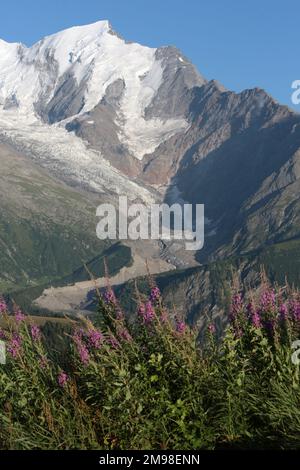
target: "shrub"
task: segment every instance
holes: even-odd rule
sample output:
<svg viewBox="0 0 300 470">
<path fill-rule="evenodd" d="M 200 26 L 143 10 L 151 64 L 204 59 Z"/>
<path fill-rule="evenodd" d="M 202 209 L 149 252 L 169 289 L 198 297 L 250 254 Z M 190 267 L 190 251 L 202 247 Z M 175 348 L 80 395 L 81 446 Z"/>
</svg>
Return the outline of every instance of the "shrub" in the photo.
<svg viewBox="0 0 300 470">
<path fill-rule="evenodd" d="M 68 337 L 68 349 L 63 348 L 63 358 L 59 360 L 51 354 L 40 329 L 18 310 L 12 316 L 8 314 L 5 302 L 0 299 L 0 311 L 6 324 L 0 335 L 6 344 L 8 360 L 0 369 L 0 441 L 3 449 L 208 449 L 231 448 L 300 448 L 299 366 L 291 361 L 291 342 L 299 337 L 300 317 L 300 300 L 298 294 L 277 292 L 266 285 L 258 301 L 244 299 L 238 292 L 233 294 L 228 326 L 221 339 L 217 339 L 214 324 L 208 325 L 205 343 L 199 344 L 197 333 L 178 318 L 171 318 L 163 305 L 159 289 L 153 285 L 148 299 L 138 298 L 137 320 L 129 323 L 110 287 L 99 300 L 99 326 L 84 318 Z"/>
</svg>

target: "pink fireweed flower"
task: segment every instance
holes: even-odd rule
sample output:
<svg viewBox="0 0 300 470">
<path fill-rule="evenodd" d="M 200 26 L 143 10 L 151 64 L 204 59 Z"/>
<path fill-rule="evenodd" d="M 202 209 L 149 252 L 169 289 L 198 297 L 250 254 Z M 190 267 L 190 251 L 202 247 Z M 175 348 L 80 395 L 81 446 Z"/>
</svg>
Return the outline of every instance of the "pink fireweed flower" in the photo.
<svg viewBox="0 0 300 470">
<path fill-rule="evenodd" d="M 210 334 L 214 334 L 216 331 L 215 325 L 212 323 L 211 322 L 208 326 L 208 330 Z"/>
<path fill-rule="evenodd" d="M 104 294 L 104 301 L 107 305 L 108 304 L 116 305 L 117 301 L 114 293 L 112 289 L 110 288 L 108 288 Z"/>
<path fill-rule="evenodd" d="M 260 312 L 257 310 L 255 310 L 252 314 L 251 318 L 251 322 L 254 327 L 258 329 L 261 328 L 261 323 Z"/>
<path fill-rule="evenodd" d="M 111 334 L 107 340 L 109 345 L 114 349 L 118 349 L 120 346 L 120 344 L 118 340 L 112 335 Z"/>
<path fill-rule="evenodd" d="M 82 364 L 86 365 L 89 363 L 90 357 L 89 352 L 86 346 L 82 343 L 81 343 L 77 345 L 77 347 L 81 362 L 82 362 Z"/>
<path fill-rule="evenodd" d="M 286 321 L 288 318 L 288 308 L 286 304 L 282 304 L 280 307 L 279 311 L 280 317 L 280 318 L 282 321 Z"/>
<path fill-rule="evenodd" d="M 248 317 L 250 322 L 254 327 L 258 329 L 261 328 L 261 324 L 260 311 L 255 308 L 252 302 L 251 302 L 247 305 L 247 309 Z"/>
<path fill-rule="evenodd" d="M 273 289 L 266 289 L 262 294 L 260 300 L 261 309 L 264 311 L 267 311 L 274 308 L 276 303 L 276 297 L 275 293 Z"/>
<path fill-rule="evenodd" d="M 295 321 L 300 321 L 300 302 L 299 302 L 295 300 L 291 300 L 289 303 L 289 308 L 292 316 Z"/>
<path fill-rule="evenodd" d="M 101 347 L 104 338 L 102 333 L 99 331 L 92 329 L 87 331 L 87 335 L 89 343 L 90 346 L 95 349 L 99 349 Z"/>
<path fill-rule="evenodd" d="M 58 376 L 58 382 L 59 386 L 63 388 L 66 384 L 69 379 L 67 374 L 63 371 L 61 371 Z"/>
<path fill-rule="evenodd" d="M 38 341 L 41 339 L 41 333 L 40 328 L 36 325 L 32 325 L 30 329 L 31 333 L 31 338 L 32 336 L 33 341 L 37 342 Z"/>
<path fill-rule="evenodd" d="M 244 304 L 242 296 L 240 293 L 236 293 L 238 294 L 233 295 L 231 303 L 229 318 L 229 320 L 232 326 L 234 335 L 237 339 L 243 336 L 243 330 L 241 324 L 245 320 Z"/>
<path fill-rule="evenodd" d="M 230 321 L 233 322 L 234 322 L 238 315 L 241 311 L 243 308 L 243 302 L 242 295 L 239 293 L 235 294 L 234 294 L 231 301 L 230 312 Z"/>
<path fill-rule="evenodd" d="M 20 323 L 24 321 L 26 317 L 25 316 L 21 310 L 19 309 L 17 309 L 15 313 L 15 321 L 18 323 Z"/>
<path fill-rule="evenodd" d="M 21 338 L 18 334 L 14 333 L 12 338 L 9 344 L 7 349 L 13 358 L 15 358 L 20 354 L 22 347 L 22 342 Z"/>
<path fill-rule="evenodd" d="M 157 302 L 160 298 L 161 296 L 160 289 L 156 286 L 152 288 L 150 294 L 150 301 L 153 303 Z"/>
<path fill-rule="evenodd" d="M 146 308 L 145 310 L 145 306 L 144 304 L 140 304 L 138 308 L 137 315 L 141 318 L 143 318 L 145 314 Z"/>
<path fill-rule="evenodd" d="M 116 319 L 119 321 L 123 321 L 125 318 L 124 312 L 122 311 L 120 307 L 118 307 L 117 310 L 116 315 Z"/>
<path fill-rule="evenodd" d="M 175 324 L 176 330 L 176 332 L 180 334 L 183 334 L 184 333 L 186 329 L 186 325 L 184 321 L 177 319 L 176 322 L 176 326 Z"/>
<path fill-rule="evenodd" d="M 155 312 L 152 303 L 149 301 L 147 301 L 145 307 L 145 311 L 143 319 L 144 323 L 147 324 L 151 323 L 154 320 L 155 316 Z"/>
<path fill-rule="evenodd" d="M 7 312 L 7 305 L 5 301 L 1 296 L 0 298 L 0 314 L 2 314 L 6 312 Z"/>
<path fill-rule="evenodd" d="M 42 356 L 41 358 L 40 356 L 38 363 L 39 361 L 39 365 L 41 369 L 45 369 L 48 366 L 49 362 L 48 358 L 44 356 Z"/>
<path fill-rule="evenodd" d="M 86 331 L 85 333 L 84 329 L 80 328 L 78 330 L 77 328 L 75 332 L 74 333 L 73 338 L 75 342 L 77 341 L 81 341 L 86 335 Z"/>
<path fill-rule="evenodd" d="M 132 337 L 129 332 L 127 328 L 120 328 L 118 332 L 118 337 L 121 339 L 125 340 L 127 342 L 132 342 Z"/>
<path fill-rule="evenodd" d="M 89 352 L 87 347 L 84 343 L 83 341 L 84 333 L 82 330 L 79 330 L 74 333 L 73 338 L 74 341 L 76 345 L 77 351 L 81 360 L 82 364 L 86 365 L 89 363 L 90 357 Z"/>
<path fill-rule="evenodd" d="M 141 304 L 139 307 L 138 311 L 138 315 L 141 319 L 144 324 L 148 324 L 152 322 L 153 321 L 155 317 L 155 313 L 154 308 L 150 300 L 145 304 Z"/>
</svg>

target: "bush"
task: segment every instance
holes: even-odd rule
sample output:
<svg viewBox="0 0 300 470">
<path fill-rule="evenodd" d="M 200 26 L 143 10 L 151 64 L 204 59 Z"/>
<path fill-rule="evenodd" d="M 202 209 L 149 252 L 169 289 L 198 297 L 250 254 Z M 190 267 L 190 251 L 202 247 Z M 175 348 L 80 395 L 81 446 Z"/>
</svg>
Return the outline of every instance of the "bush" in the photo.
<svg viewBox="0 0 300 470">
<path fill-rule="evenodd" d="M 299 366 L 292 363 L 292 341 L 298 338 L 300 322 L 300 301 L 297 293 L 277 292 L 266 286 L 257 302 L 246 300 L 237 292 L 232 297 L 229 325 L 221 339 L 217 339 L 214 324 L 208 325 L 205 343 L 199 345 L 196 333 L 177 318 L 171 318 L 163 305 L 158 287 L 152 286 L 149 300 L 139 298 L 136 322 L 129 324 L 110 287 L 99 301 L 99 328 L 86 319 L 68 337 L 68 348 L 62 350 L 63 358 L 57 361 L 51 354 L 40 329 L 29 321 L 18 309 L 13 316 L 9 315 L 4 301 L 0 301 L 0 310 L 6 325 L 0 334 L 6 344 L 8 360 L 0 369 L 0 440 L 2 449 L 208 449 L 233 448 L 300 448 L 300 417 Z"/>
</svg>

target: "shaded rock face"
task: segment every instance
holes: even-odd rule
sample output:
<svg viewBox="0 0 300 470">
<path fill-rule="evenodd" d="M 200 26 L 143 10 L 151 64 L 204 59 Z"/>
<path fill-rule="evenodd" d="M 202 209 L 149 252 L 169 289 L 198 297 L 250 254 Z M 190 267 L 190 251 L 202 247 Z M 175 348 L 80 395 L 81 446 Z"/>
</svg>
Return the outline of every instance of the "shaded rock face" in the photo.
<svg viewBox="0 0 300 470">
<path fill-rule="evenodd" d="M 146 108 L 145 113 L 146 119 L 158 117 L 162 119 L 175 118 L 173 117 L 186 118 L 189 110 L 190 103 L 189 92 L 192 88 L 202 86 L 206 81 L 199 73 L 196 69 L 181 53 L 176 47 L 163 47 L 156 50 L 156 59 L 160 62 L 163 69 L 162 82 L 155 96 L 150 105 Z"/>
<path fill-rule="evenodd" d="M 206 216 L 209 221 L 207 225 L 205 245 L 197 257 L 201 261 L 256 249 L 264 244 L 300 235 L 299 167 L 300 163 L 300 116 L 290 111 L 287 107 L 279 105 L 261 89 L 247 90 L 239 94 L 226 91 L 217 82 L 213 81 L 190 90 L 187 99 L 190 103 L 188 119 L 190 123 L 189 129 L 185 132 L 172 137 L 169 141 L 164 143 L 152 155 L 145 157 L 145 165 L 140 176 L 150 184 L 170 185 L 164 198 L 168 202 L 172 197 L 174 185 L 184 201 L 195 203 L 204 203 Z"/>
<path fill-rule="evenodd" d="M 78 86 L 75 79 L 71 73 L 65 73 L 60 79 L 55 93 L 52 99 L 47 103 L 42 112 L 42 116 L 45 117 L 50 124 L 61 121 L 79 113 L 84 106 L 85 102 L 84 96 L 85 90 L 85 85 Z"/>
<path fill-rule="evenodd" d="M 299 178 L 300 116 L 277 104 L 262 90 L 257 89 L 246 91 L 238 95 L 232 93 L 215 90 L 203 102 L 197 95 L 191 108 L 194 114 L 194 123 L 191 132 L 195 132 L 196 141 L 187 151 L 181 160 L 175 177 L 184 199 L 194 202 L 204 202 L 206 209 L 206 216 L 211 222 L 206 239 L 206 247 L 202 254 L 217 256 L 256 249 L 262 244 L 299 234 Z"/>
</svg>

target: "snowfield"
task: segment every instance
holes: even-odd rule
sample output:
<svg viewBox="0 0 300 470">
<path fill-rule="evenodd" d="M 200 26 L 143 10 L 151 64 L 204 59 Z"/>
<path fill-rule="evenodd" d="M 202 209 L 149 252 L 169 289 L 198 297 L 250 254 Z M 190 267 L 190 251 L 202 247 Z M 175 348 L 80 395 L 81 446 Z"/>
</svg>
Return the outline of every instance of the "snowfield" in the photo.
<svg viewBox="0 0 300 470">
<path fill-rule="evenodd" d="M 56 177 L 70 184 L 80 186 L 86 189 L 107 194 L 126 195 L 131 200 L 139 199 L 148 204 L 155 201 L 154 192 L 146 189 L 144 184 L 142 186 L 123 175 L 108 162 L 100 153 L 87 148 L 86 144 L 72 133 L 68 133 L 65 129 L 55 125 L 50 126 L 39 121 L 33 117 L 30 119 L 25 116 L 17 115 L 13 112 L 0 111 L 0 139 L 11 145 L 39 165 L 45 168 Z"/>
</svg>

